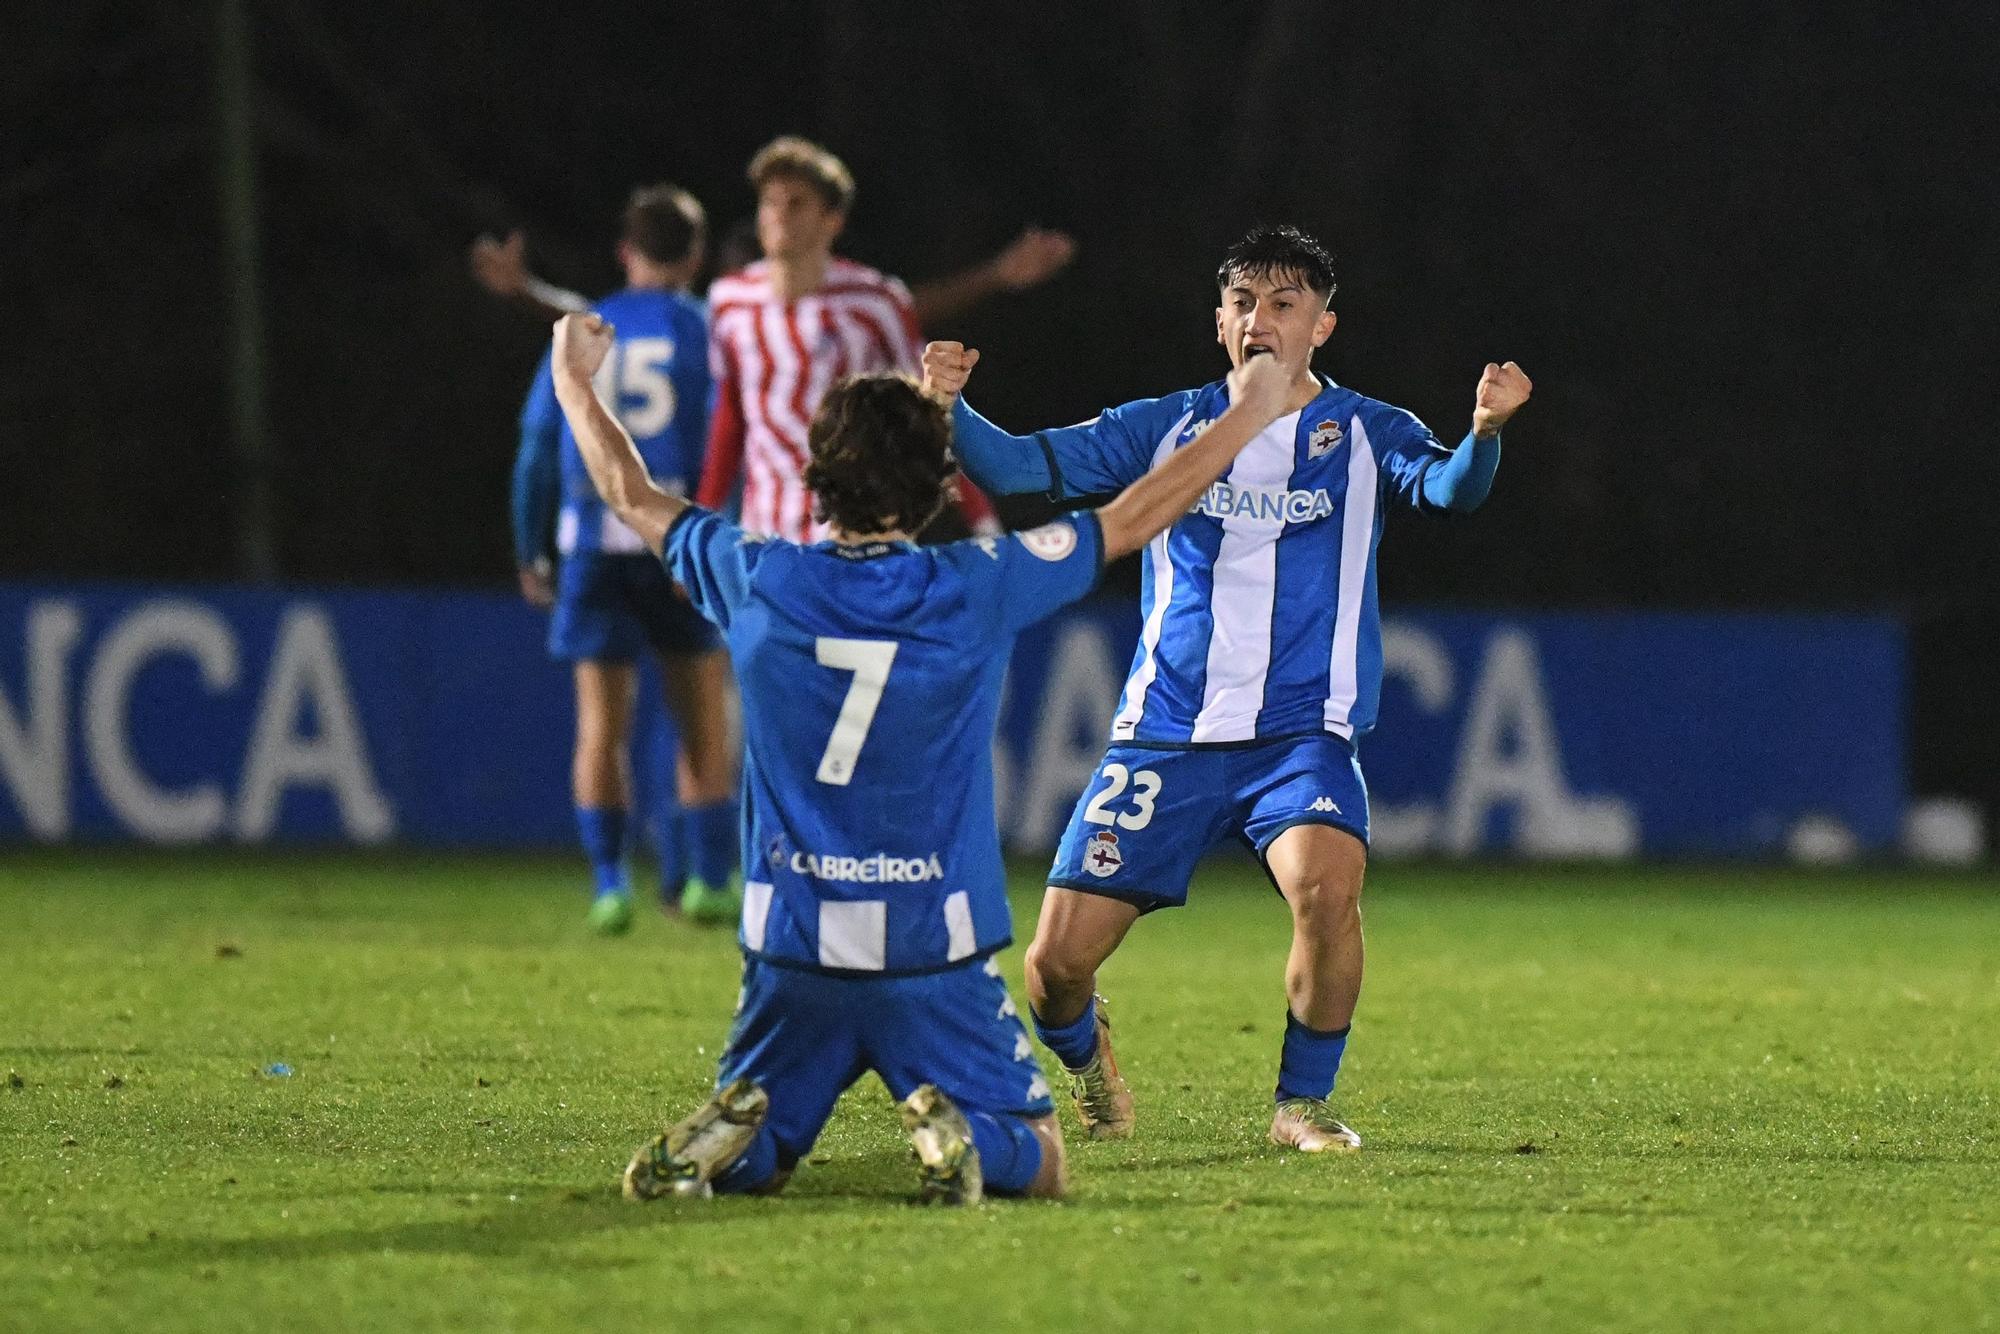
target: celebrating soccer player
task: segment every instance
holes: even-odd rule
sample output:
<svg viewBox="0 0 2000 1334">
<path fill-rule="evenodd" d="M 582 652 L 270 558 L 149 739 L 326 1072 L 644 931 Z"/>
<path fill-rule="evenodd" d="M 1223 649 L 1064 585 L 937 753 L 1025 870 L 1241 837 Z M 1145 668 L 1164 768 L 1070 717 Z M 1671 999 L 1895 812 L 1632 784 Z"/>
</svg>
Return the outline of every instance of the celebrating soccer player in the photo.
<svg viewBox="0 0 2000 1334">
<path fill-rule="evenodd" d="M 593 385 L 615 337 L 597 316 L 569 316 L 556 326 L 553 355 L 556 391 L 599 493 L 725 635 L 741 685 L 746 738 L 744 844 L 756 869 L 746 885 L 739 940 L 746 957 L 743 994 L 712 1099 L 639 1151 L 624 1176 L 628 1197 L 777 1189 L 812 1145 L 841 1092 L 872 1068 L 900 1102 L 927 1198 L 963 1202 L 994 1191 L 1052 1195 L 1064 1189 L 1063 1148 L 1046 1087 L 993 957 L 1012 937 L 994 810 L 991 746 L 1010 647 L 1016 632 L 1090 590 L 1105 559 L 1134 551 L 1173 522 L 1280 412 L 1290 387 L 1277 361 L 1251 362 L 1230 374 L 1231 401 L 1205 435 L 1095 514 L 1073 515 L 1028 533 L 919 548 L 909 540 L 946 502 L 956 471 L 947 410 L 901 374 L 845 379 L 826 394 L 808 432 L 805 478 L 832 539 L 809 546 L 756 537 L 660 487 Z"/>
<path fill-rule="evenodd" d="M 995 494 L 1038 492 L 1057 499 L 1114 491 L 1176 460 L 1229 411 L 1238 374 L 1264 361 L 1283 370 L 1285 407 L 1191 510 L 1144 549 L 1142 632 L 1104 759 L 1078 804 L 1061 842 L 1025 968 L 1036 1031 L 1067 1068 L 1080 1115 L 1092 1138 L 1122 1138 L 1134 1129 L 1133 1100 L 1114 1055 L 1095 975 L 1141 913 L 1183 903 L 1197 859 L 1231 836 L 1252 847 L 1293 912 L 1293 938 L 1285 976 L 1288 1009 L 1269 1138 L 1308 1152 L 1358 1150 L 1361 1137 L 1335 1117 L 1330 1102 L 1362 980 L 1363 942 L 1359 906 L 1368 837 L 1367 799 L 1355 745 L 1375 722 L 1382 666 L 1374 561 L 1388 505 L 1468 513 L 1487 496 L 1500 458 L 1500 428 L 1527 399 L 1532 385 L 1515 363 L 1486 366 L 1477 384 L 1471 430 L 1457 449 L 1445 450 L 1415 416 L 1314 375 L 1311 358 L 1334 330 L 1332 261 L 1321 245 L 1292 227 L 1253 229 L 1222 259 L 1215 333 L 1235 370 L 1210 386 L 1112 408 L 1086 424 L 1015 438 L 954 399 L 955 437 L 967 473 Z M 924 353 L 927 384 L 956 397 L 979 355 L 956 344 L 934 343 Z"/>
<path fill-rule="evenodd" d="M 734 755 L 727 729 L 729 666 L 713 628 L 671 590 L 665 574 L 636 534 L 600 501 L 558 408 L 555 381 L 545 361 L 524 410 L 514 481 L 514 528 L 522 591 L 535 606 L 553 606 L 549 637 L 551 656 L 573 664 L 578 709 L 572 780 L 579 832 L 596 880 L 589 920 L 600 932 L 623 933 L 632 919 L 624 856 L 633 790 L 629 753 L 637 675 L 633 660 L 648 644 L 659 656 L 668 703 L 679 729 L 678 807 L 663 814 L 660 832 L 663 899 L 696 920 L 728 920 L 735 915 Z M 628 285 L 595 307 L 621 330 L 598 372 L 657 484 L 684 494 L 699 471 L 711 390 L 704 313 L 684 289 L 702 263 L 704 216 L 688 193 L 665 185 L 636 191 L 627 208 L 618 252 Z M 551 535 L 561 563 L 552 572 L 547 555 Z"/>
</svg>

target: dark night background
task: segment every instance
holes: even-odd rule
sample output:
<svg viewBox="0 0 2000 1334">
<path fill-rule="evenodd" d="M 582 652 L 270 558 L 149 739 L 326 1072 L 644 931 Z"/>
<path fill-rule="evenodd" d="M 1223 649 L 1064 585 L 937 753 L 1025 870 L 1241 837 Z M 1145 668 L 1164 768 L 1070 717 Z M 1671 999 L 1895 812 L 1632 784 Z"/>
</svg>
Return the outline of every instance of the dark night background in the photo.
<svg viewBox="0 0 2000 1334">
<path fill-rule="evenodd" d="M 974 401 L 1017 430 L 1215 377 L 1210 276 L 1219 250 L 1252 220 L 1295 220 L 1329 240 L 1340 260 L 1339 329 L 1321 366 L 1367 393 L 1410 407 L 1455 441 L 1484 361 L 1517 358 L 1537 380 L 1490 503 L 1472 522 L 1404 521 L 1382 564 L 1386 603 L 1881 610 L 1907 616 L 1915 637 L 1916 790 L 1966 792 L 2000 808 L 2000 729 L 1988 700 L 2000 642 L 1993 413 L 2000 269 L 2000 5 L 1824 3 L 1719 7 L 1259 4 L 1049 6 L 806 4 L 333 5 L 324 0 L 252 0 L 278 566 L 291 582 L 508 585 L 505 499 L 518 403 L 545 332 L 466 278 L 465 247 L 481 231 L 525 225 L 541 272 L 592 293 L 616 284 L 609 253 L 616 211 L 632 184 L 669 177 L 695 190 L 722 229 L 751 210 L 742 165 L 774 133 L 809 133 L 845 156 L 862 185 L 845 251 L 918 282 L 983 257 L 1029 221 L 1071 230 L 1082 254 L 1057 281 L 934 331 L 984 348 Z M 0 339 L 0 578 L 232 579 L 237 477 L 228 438 L 226 259 L 218 210 L 213 18 L 208 6 L 77 2 L 13 25 L 0 64 Z"/>
</svg>

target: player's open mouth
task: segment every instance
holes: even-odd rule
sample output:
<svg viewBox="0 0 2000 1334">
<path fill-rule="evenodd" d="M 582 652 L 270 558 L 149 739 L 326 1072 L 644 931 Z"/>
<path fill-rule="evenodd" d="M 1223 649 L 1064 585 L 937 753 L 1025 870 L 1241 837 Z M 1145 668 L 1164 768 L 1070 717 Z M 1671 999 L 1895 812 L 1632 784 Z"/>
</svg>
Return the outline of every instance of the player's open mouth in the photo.
<svg viewBox="0 0 2000 1334">
<path fill-rule="evenodd" d="M 1259 343 L 1245 344 L 1244 353 L 1245 359 L 1257 355 L 1272 355 L 1274 350 L 1267 345 Z"/>
</svg>

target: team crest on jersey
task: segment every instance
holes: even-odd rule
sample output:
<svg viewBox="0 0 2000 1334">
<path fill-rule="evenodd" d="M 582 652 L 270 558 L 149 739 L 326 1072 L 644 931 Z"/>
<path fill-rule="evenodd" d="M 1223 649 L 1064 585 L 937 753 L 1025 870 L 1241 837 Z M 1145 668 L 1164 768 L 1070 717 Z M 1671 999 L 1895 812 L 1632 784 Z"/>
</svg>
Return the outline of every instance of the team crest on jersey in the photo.
<svg viewBox="0 0 2000 1334">
<path fill-rule="evenodd" d="M 1030 553 L 1045 561 L 1056 562 L 1065 558 L 1075 550 L 1078 538 L 1074 526 L 1066 522 L 1057 521 L 1019 534 L 1020 540 Z"/>
<path fill-rule="evenodd" d="M 1310 434 L 1308 442 L 1308 459 L 1318 459 L 1329 453 L 1341 443 L 1343 436 L 1342 426 L 1336 421 L 1326 420 L 1317 425 Z"/>
<path fill-rule="evenodd" d="M 1108 878 L 1121 868 L 1123 860 L 1118 844 L 1118 836 L 1110 831 L 1097 831 L 1087 840 L 1083 857 L 1083 865 L 1087 872 L 1098 878 Z"/>
<path fill-rule="evenodd" d="M 782 868 L 788 860 L 788 851 L 783 837 L 779 836 L 772 839 L 767 850 L 769 861 L 774 868 Z"/>
</svg>

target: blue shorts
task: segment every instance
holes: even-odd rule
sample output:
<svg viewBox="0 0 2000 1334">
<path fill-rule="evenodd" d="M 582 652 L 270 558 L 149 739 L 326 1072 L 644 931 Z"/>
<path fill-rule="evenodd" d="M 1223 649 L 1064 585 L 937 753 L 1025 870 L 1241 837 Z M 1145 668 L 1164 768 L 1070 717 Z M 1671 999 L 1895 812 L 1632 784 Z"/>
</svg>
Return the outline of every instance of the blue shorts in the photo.
<svg viewBox="0 0 2000 1334">
<path fill-rule="evenodd" d="M 561 560 L 549 637 L 549 654 L 559 661 L 631 661 L 648 645 L 664 654 L 698 654 L 720 646 L 719 634 L 674 587 L 663 566 L 649 555 L 577 552 Z"/>
<path fill-rule="evenodd" d="M 720 1063 L 718 1086 L 746 1076 L 762 1086 L 771 1099 L 768 1123 L 777 1143 L 781 1168 L 787 1168 L 808 1153 L 841 1094 L 868 1070 L 877 1073 L 894 1099 L 905 1099 L 920 1083 L 934 1083 L 964 1110 L 1038 1118 L 1053 1112 L 1048 1086 L 994 959 L 974 959 L 941 971 L 910 976 L 871 978 L 830 975 L 747 958 L 736 1020 Z"/>
<path fill-rule="evenodd" d="M 1080 799 L 1059 846 L 1048 884 L 1132 902 L 1144 911 L 1183 904 L 1198 859 L 1224 839 L 1234 835 L 1262 857 L 1272 840 L 1292 825 L 1317 824 L 1342 829 L 1367 844 L 1368 834 L 1367 792 L 1352 745 L 1332 734 L 1318 734 L 1238 748 L 1167 749 L 1113 744 Z"/>
</svg>

